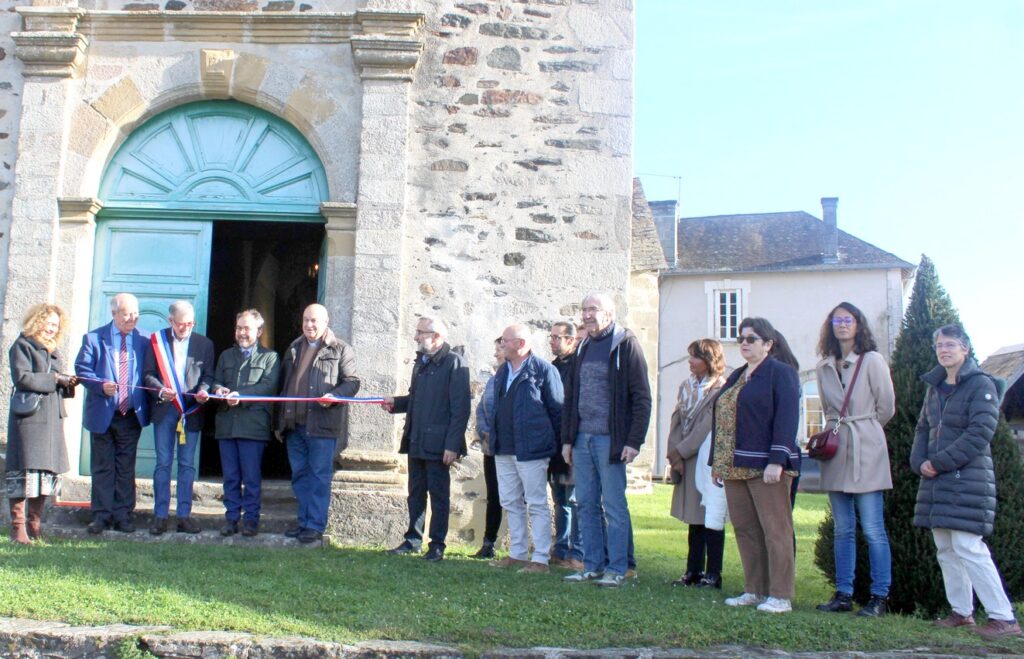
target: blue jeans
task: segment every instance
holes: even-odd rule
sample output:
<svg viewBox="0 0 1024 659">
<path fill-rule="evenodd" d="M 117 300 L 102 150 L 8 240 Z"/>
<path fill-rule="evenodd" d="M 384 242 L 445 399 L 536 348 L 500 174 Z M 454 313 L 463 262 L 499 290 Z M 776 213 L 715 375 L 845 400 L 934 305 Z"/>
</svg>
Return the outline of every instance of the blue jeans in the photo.
<svg viewBox="0 0 1024 659">
<path fill-rule="evenodd" d="M 248 439 L 219 439 L 219 449 L 223 473 L 223 481 L 224 503 L 227 520 L 237 522 L 244 511 L 246 522 L 258 523 L 261 507 L 262 459 L 268 442 Z"/>
<path fill-rule="evenodd" d="M 549 483 L 554 505 L 555 541 L 551 553 L 552 557 L 568 560 L 578 560 L 582 561 L 583 555 L 582 537 L 579 525 L 579 517 L 577 508 L 575 484 L 570 484 Z"/>
<path fill-rule="evenodd" d="M 629 548 L 631 536 L 631 524 L 626 495 L 626 465 L 620 462 L 609 463 L 611 436 L 579 433 L 574 444 L 573 461 L 575 472 L 577 503 L 583 540 L 585 570 L 596 572 L 603 570 L 621 575 L 627 573 Z"/>
<path fill-rule="evenodd" d="M 834 551 L 836 570 L 836 591 L 852 595 L 856 560 L 856 526 L 858 517 L 868 546 L 871 582 L 871 594 L 883 597 L 888 595 L 892 577 L 890 548 L 883 516 L 883 498 L 881 490 L 865 493 L 851 494 L 836 492 L 828 492 L 834 520 Z"/>
<path fill-rule="evenodd" d="M 287 434 L 287 451 L 292 473 L 292 487 L 298 503 L 297 510 L 297 518 L 299 527 L 323 533 L 326 529 L 333 474 L 333 459 L 336 451 L 337 439 L 333 437 L 317 437 L 308 435 L 304 426 L 298 426 Z"/>
<path fill-rule="evenodd" d="M 176 431 L 180 415 L 176 412 L 167 414 L 159 421 L 153 423 L 156 464 L 153 477 L 154 497 L 154 517 L 166 520 L 169 514 L 171 466 L 177 449 L 177 484 L 176 495 L 177 503 L 176 514 L 178 518 L 185 518 L 191 515 L 193 485 L 195 477 L 195 455 L 200 436 L 200 431 L 185 431 L 186 440 L 184 444 L 179 444 L 179 437 Z"/>
</svg>

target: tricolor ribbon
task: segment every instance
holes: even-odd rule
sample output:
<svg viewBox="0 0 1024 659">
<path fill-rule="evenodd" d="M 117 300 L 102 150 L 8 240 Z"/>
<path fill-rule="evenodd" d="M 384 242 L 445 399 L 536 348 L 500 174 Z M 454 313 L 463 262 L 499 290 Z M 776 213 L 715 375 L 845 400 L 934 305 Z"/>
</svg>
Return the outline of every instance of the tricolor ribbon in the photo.
<svg viewBox="0 0 1024 659">
<path fill-rule="evenodd" d="M 187 407 L 182 385 L 178 380 L 174 365 L 173 350 L 168 342 L 168 336 L 171 330 L 162 330 L 151 334 L 151 341 L 157 366 L 160 372 L 165 388 L 172 390 L 175 396 L 172 401 L 182 417 L 186 416 L 198 410 L 201 405 L 197 404 Z"/>
</svg>

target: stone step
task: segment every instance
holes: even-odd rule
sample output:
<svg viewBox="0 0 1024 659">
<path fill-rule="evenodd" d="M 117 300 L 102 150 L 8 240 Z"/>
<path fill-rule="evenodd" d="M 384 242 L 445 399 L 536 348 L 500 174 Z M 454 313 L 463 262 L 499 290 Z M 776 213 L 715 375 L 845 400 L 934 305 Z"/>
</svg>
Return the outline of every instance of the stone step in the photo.
<svg viewBox="0 0 1024 659">
<path fill-rule="evenodd" d="M 222 506 L 223 498 L 223 484 L 221 480 L 207 479 L 199 479 L 194 482 L 192 500 L 194 506 Z M 83 476 L 63 476 L 61 480 L 61 501 L 72 502 L 88 503 L 91 498 L 91 479 Z M 295 500 L 290 481 L 280 480 L 264 480 L 262 484 L 261 497 L 264 505 L 283 503 L 294 504 Z M 139 478 L 136 481 L 136 499 L 139 506 L 146 505 L 153 506 L 153 479 Z M 175 500 L 176 484 L 172 479 L 171 488 L 171 500 Z"/>
<path fill-rule="evenodd" d="M 261 506 L 260 528 L 261 532 L 280 533 L 294 525 L 296 516 L 296 507 L 294 503 L 288 504 L 279 504 L 265 505 Z M 74 506 L 59 504 L 49 508 L 46 515 L 47 523 L 56 526 L 82 530 L 92 519 L 91 512 L 88 507 Z M 219 531 L 225 522 L 223 506 L 201 506 L 193 505 L 192 516 L 203 530 Z M 147 532 L 154 519 L 152 504 L 138 503 L 133 518 L 137 528 Z M 174 532 L 176 521 L 173 513 L 175 504 L 172 499 L 169 529 Z"/>
<path fill-rule="evenodd" d="M 272 531 L 266 528 L 261 517 L 260 533 L 252 538 L 237 534 L 233 536 L 225 537 L 220 534 L 219 528 L 206 528 L 198 534 L 178 533 L 174 531 L 172 516 L 170 531 L 159 536 L 150 535 L 147 526 L 140 525 L 140 516 L 136 515 L 137 530 L 133 533 L 121 533 L 110 529 L 97 536 L 88 534 L 85 525 L 76 525 L 52 524 L 49 519 L 44 525 L 43 532 L 44 537 L 99 541 L 123 541 L 148 543 L 220 545 L 254 547 L 289 548 L 311 548 L 324 546 L 331 540 L 326 535 L 323 541 L 305 544 L 284 536 L 283 529 Z"/>
</svg>

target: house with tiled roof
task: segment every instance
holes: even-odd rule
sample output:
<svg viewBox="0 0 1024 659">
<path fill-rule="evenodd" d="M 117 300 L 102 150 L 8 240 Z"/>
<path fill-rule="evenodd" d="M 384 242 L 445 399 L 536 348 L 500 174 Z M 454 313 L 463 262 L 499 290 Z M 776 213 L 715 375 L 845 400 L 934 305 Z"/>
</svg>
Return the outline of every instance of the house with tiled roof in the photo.
<svg viewBox="0 0 1024 659">
<path fill-rule="evenodd" d="M 746 316 L 763 316 L 785 335 L 799 361 L 804 393 L 804 422 L 801 435 L 816 431 L 820 421 L 813 370 L 819 359 L 815 352 L 822 323 L 828 311 L 841 301 L 852 302 L 866 314 L 882 353 L 888 356 L 893 347 L 916 266 L 837 227 L 837 198 L 823 198 L 821 219 L 803 211 L 676 218 L 674 202 L 651 202 L 652 212 L 668 265 L 659 278 L 660 313 L 658 439 L 663 444 L 678 387 L 688 374 L 686 346 L 694 340 L 711 336 L 723 342 L 729 367 L 743 365 L 736 340 L 739 322 Z"/>
<path fill-rule="evenodd" d="M 1024 343 L 1000 348 L 982 362 L 981 369 L 993 376 L 1003 379 L 1006 383 L 1006 390 L 1001 405 L 1003 413 L 1015 437 L 1024 450 Z"/>
</svg>

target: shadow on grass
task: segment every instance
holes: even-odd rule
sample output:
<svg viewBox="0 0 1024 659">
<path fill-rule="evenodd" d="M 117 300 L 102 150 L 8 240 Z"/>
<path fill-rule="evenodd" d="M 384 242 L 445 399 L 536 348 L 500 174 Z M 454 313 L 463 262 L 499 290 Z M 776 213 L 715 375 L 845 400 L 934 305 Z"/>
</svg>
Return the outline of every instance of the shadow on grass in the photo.
<svg viewBox="0 0 1024 659">
<path fill-rule="evenodd" d="M 864 651 L 927 646 L 974 654 L 983 648 L 977 637 L 967 632 L 933 630 L 926 621 L 894 616 L 875 621 L 846 616 L 822 616 L 812 606 L 828 596 L 828 585 L 812 564 L 814 534 L 824 511 L 824 498 L 801 494 L 797 516 L 798 576 L 796 610 L 791 615 L 777 616 L 724 607 L 723 596 L 741 591 L 742 575 L 732 535 L 727 539 L 725 592 L 673 588 L 667 584 L 682 572 L 686 527 L 668 516 L 668 487 L 658 486 L 654 495 L 631 498 L 640 578 L 626 587 L 609 590 L 561 581 L 562 572 L 526 576 L 490 567 L 467 557 L 474 549 L 454 547 L 445 561 L 434 565 L 413 557 L 392 557 L 370 549 L 281 550 L 277 549 L 85 541 L 56 541 L 44 547 L 24 548 L 0 543 L 0 615 L 62 620 L 77 624 L 111 623 L 164 624 L 187 630 L 235 630 L 267 635 L 302 635 L 342 642 L 376 639 L 415 640 L 454 644 L 473 652 L 498 647 L 703 647 L 726 644 L 805 650 L 855 649 Z M 995 646 L 1014 652 L 1024 652 L 1024 641 Z"/>
</svg>

